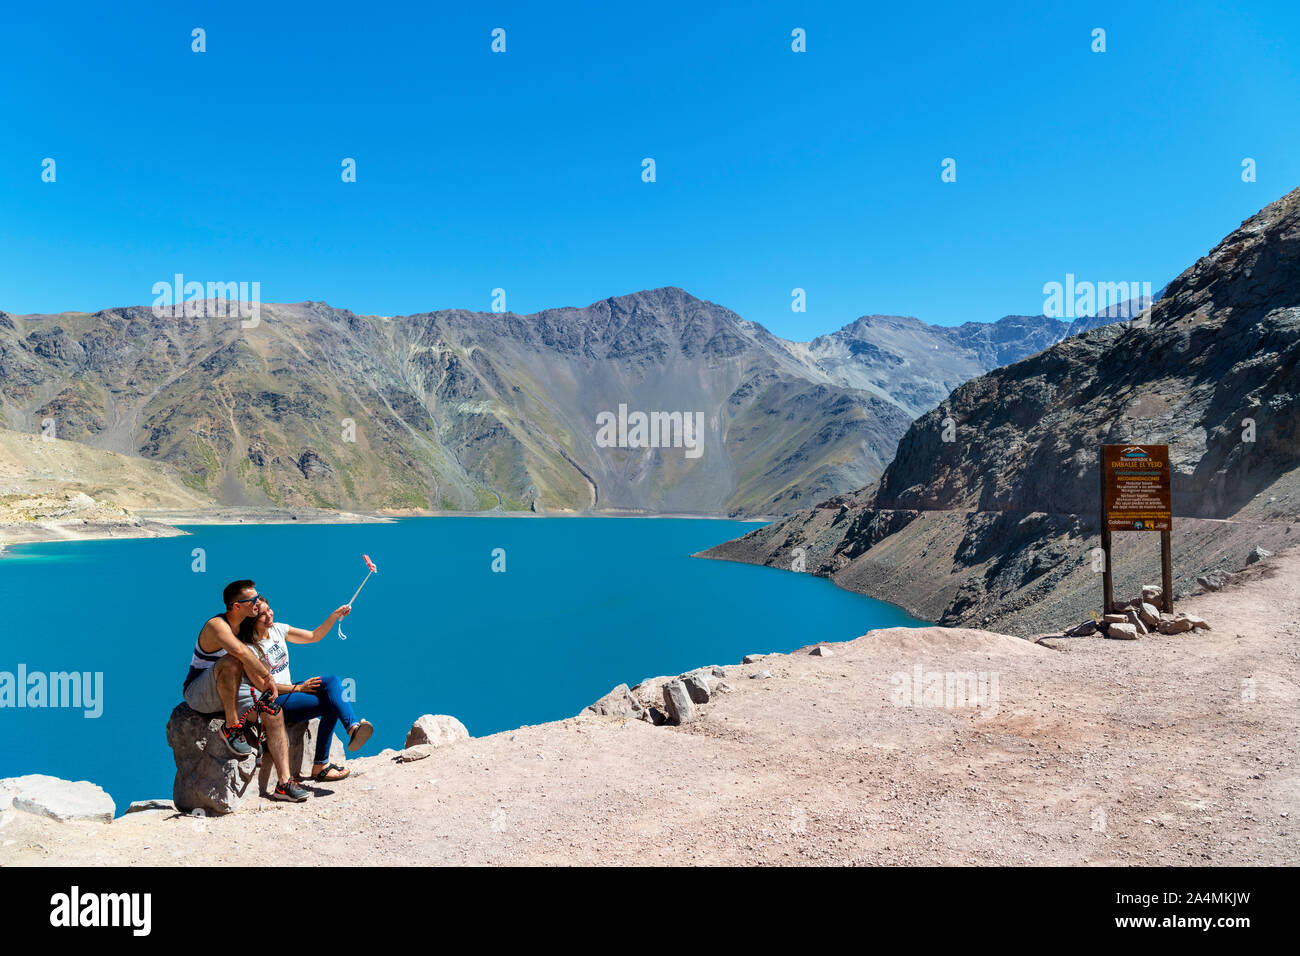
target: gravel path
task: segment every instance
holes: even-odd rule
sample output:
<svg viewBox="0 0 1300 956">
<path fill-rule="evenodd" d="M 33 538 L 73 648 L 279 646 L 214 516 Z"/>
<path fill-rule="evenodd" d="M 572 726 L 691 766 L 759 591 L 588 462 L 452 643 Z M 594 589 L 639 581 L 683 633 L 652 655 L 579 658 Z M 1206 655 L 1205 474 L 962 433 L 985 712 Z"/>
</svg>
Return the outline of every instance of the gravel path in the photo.
<svg viewBox="0 0 1300 956">
<path fill-rule="evenodd" d="M 732 692 L 714 697 L 693 726 L 663 729 L 620 718 L 583 717 L 479 738 L 407 765 L 374 756 L 352 763 L 362 774 L 327 788 L 302 805 L 261 803 L 226 818 L 195 819 L 155 810 L 104 824 L 60 824 L 17 811 L 0 813 L 0 864 L 247 864 L 267 857 L 291 863 L 394 864 L 1248 864 L 1300 864 L 1298 744 L 1300 735 L 1300 556 L 1291 551 L 1251 568 L 1243 585 L 1181 602 L 1180 608 L 1203 616 L 1215 629 L 1122 642 L 1098 638 L 1054 639 L 1040 644 L 983 631 L 937 628 L 880 630 L 832 647 L 834 656 L 776 655 L 750 665 L 725 665 Z M 922 672 L 974 672 L 997 677 L 996 707 L 895 706 L 899 678 Z"/>
</svg>

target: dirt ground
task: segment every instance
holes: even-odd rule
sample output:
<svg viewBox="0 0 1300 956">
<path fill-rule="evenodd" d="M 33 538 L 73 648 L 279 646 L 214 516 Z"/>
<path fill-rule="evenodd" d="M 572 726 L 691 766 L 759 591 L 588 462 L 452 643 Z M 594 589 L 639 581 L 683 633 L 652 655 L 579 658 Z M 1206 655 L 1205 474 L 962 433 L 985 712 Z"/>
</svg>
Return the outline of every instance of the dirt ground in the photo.
<svg viewBox="0 0 1300 956">
<path fill-rule="evenodd" d="M 106 824 L 61 824 L 12 809 L 0 815 L 0 863 L 11 865 L 118 864 L 246 865 L 260 858 L 302 864 L 1146 864 L 1296 865 L 1300 860 L 1296 818 L 1300 808 L 1300 555 L 1293 550 L 1255 566 L 1241 586 L 1185 600 L 1178 608 L 1203 616 L 1214 630 L 1122 642 L 1093 637 L 1033 642 L 983 631 L 933 628 L 881 630 L 832 647 L 834 656 L 774 655 L 752 665 L 724 664 L 732 690 L 701 706 L 698 722 L 677 729 L 617 718 L 582 717 L 474 739 L 405 765 L 380 756 L 353 761 L 354 777 L 315 790 L 305 805 L 254 803 L 229 817 L 197 819 L 162 810 L 131 815 Z M 984 707 L 899 706 L 896 699 L 916 669 L 982 675 L 990 695 Z"/>
</svg>

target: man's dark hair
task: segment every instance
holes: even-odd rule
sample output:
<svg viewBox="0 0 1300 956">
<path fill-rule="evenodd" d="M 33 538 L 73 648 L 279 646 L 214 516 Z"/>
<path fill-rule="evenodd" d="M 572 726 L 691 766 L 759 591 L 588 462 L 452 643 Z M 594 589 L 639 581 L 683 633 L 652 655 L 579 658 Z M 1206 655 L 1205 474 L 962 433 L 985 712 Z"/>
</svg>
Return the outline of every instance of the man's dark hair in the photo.
<svg viewBox="0 0 1300 956">
<path fill-rule="evenodd" d="M 253 580 L 240 580 L 229 583 L 225 588 L 223 592 L 223 600 L 228 611 L 232 606 L 233 602 L 238 598 L 241 592 L 247 589 L 255 589 L 256 585 Z"/>
</svg>

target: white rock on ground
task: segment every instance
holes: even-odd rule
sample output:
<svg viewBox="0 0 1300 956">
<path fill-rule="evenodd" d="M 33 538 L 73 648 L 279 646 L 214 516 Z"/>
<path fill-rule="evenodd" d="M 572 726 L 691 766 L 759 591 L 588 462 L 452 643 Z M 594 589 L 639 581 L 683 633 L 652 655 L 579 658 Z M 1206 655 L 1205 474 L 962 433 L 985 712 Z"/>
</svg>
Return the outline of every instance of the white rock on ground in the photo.
<svg viewBox="0 0 1300 956">
<path fill-rule="evenodd" d="M 823 645 L 818 645 L 809 650 L 809 655 L 812 656 L 829 657 L 834 656 L 833 650 Z"/>
<path fill-rule="evenodd" d="M 693 703 L 698 704 L 707 703 L 711 695 L 710 685 L 706 677 L 698 672 L 694 672 L 684 675 L 680 679 Z"/>
<path fill-rule="evenodd" d="M 1116 623 L 1108 626 L 1107 631 L 1107 637 L 1120 640 L 1138 640 L 1138 633 L 1136 627 L 1130 623 Z"/>
<path fill-rule="evenodd" d="M 603 697 L 582 710 L 579 715 L 616 716 L 640 717 L 644 706 L 634 697 L 626 684 L 619 684 Z"/>
<path fill-rule="evenodd" d="M 418 718 L 413 724 L 407 735 L 405 743 L 406 748 L 427 744 L 434 748 L 452 745 L 471 738 L 463 723 L 453 716 L 425 714 Z"/>
<path fill-rule="evenodd" d="M 112 822 L 116 809 L 113 799 L 98 786 L 87 781 L 69 781 L 43 774 L 32 774 L 0 780 L 0 786 L 6 793 L 6 800 L 12 800 L 13 809 L 44 816 L 63 822 L 78 821 Z"/>
<path fill-rule="evenodd" d="M 695 717 L 694 707 L 684 682 L 677 679 L 666 683 L 663 687 L 664 703 L 670 722 L 674 724 L 682 724 L 692 722 Z"/>
<path fill-rule="evenodd" d="M 148 799 L 150 800 L 133 801 L 124 812 L 128 814 L 140 812 L 163 810 L 175 812 L 175 808 L 173 804 L 170 800 L 160 799 Z"/>
</svg>

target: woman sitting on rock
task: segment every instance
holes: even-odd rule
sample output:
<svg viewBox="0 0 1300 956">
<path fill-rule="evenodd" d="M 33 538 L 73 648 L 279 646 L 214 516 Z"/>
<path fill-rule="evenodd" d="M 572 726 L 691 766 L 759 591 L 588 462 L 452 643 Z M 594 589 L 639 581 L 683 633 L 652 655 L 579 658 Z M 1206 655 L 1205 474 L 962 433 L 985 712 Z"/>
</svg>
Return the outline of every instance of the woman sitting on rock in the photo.
<svg viewBox="0 0 1300 956">
<path fill-rule="evenodd" d="M 357 719 L 351 706 L 343 697 L 341 680 L 335 675 L 318 676 L 299 683 L 291 683 L 287 643 L 307 644 L 319 642 L 329 633 L 336 621 L 350 613 L 350 605 L 340 607 L 312 632 L 274 622 L 274 612 L 264 599 L 259 614 L 242 622 L 239 632 L 240 639 L 251 646 L 265 662 L 280 695 L 275 703 L 283 709 L 285 726 L 320 717 L 311 776 L 317 782 L 341 781 L 351 773 L 346 768 L 329 762 L 329 753 L 336 724 L 341 723 L 349 735 L 348 749 L 354 751 L 365 745 L 374 730 L 369 721 Z"/>
</svg>

